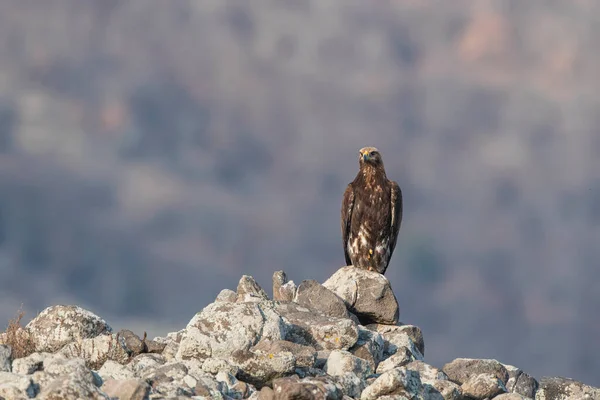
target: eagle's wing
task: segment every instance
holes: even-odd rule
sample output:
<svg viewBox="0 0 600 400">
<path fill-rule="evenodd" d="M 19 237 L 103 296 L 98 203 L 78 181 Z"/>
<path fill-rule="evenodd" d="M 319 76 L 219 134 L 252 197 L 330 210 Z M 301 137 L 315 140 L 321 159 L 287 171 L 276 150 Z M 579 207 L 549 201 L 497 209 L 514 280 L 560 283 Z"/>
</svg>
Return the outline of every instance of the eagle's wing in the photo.
<svg viewBox="0 0 600 400">
<path fill-rule="evenodd" d="M 344 192 L 341 210 L 341 225 L 343 244 L 346 265 L 353 265 L 348 252 L 347 244 L 350 233 L 351 221 L 352 214 L 354 203 L 354 192 L 353 188 L 351 184 L 349 184 Z"/>
<path fill-rule="evenodd" d="M 390 253 L 390 257 L 394 250 L 396 245 L 397 236 L 401 225 L 403 213 L 403 202 L 402 193 L 400 188 L 398 184 L 394 181 L 390 181 L 391 185 L 391 231 L 389 247 Z"/>
</svg>

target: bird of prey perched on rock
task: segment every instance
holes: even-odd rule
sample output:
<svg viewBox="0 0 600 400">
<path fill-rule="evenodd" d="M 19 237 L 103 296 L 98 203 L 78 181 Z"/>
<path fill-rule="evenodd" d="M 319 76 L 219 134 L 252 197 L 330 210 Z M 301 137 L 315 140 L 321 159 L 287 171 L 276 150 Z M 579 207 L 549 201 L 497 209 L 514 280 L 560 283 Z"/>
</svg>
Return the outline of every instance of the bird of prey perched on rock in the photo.
<svg viewBox="0 0 600 400">
<path fill-rule="evenodd" d="M 359 171 L 355 178 L 347 187 L 344 193 L 341 211 L 341 227 L 346 264 L 384 274 L 387 268 L 395 246 L 402 219 L 403 208 L 402 191 L 397 183 L 387 178 L 380 152 L 375 147 L 365 147 L 359 150 Z"/>
</svg>

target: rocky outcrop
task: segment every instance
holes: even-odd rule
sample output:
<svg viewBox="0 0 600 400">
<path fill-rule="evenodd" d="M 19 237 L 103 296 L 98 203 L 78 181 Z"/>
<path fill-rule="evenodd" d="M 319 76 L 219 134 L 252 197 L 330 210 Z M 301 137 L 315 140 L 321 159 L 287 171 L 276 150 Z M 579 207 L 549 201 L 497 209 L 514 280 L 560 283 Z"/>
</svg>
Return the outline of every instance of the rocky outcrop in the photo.
<svg viewBox="0 0 600 400">
<path fill-rule="evenodd" d="M 15 336 L 0 336 L 0 399 L 184 399 L 345 399 L 526 400 L 550 400 L 600 398 L 600 390 L 565 378 L 543 378 L 540 383 L 518 368 L 488 359 L 456 359 L 440 369 L 426 363 L 423 333 L 417 326 L 398 323 L 398 304 L 387 279 L 375 273 L 344 266 L 323 284 L 307 279 L 297 286 L 280 270 L 273 275 L 273 300 L 251 276 L 242 276 L 236 291 L 226 289 L 220 292 L 215 301 L 196 314 L 182 330 L 152 340 L 128 330 L 122 330 L 115 334 L 106 322 L 89 311 L 73 306 L 56 306 L 46 309 Z M 9 337 L 25 337 L 30 350 L 14 349 L 6 342 Z"/>
<path fill-rule="evenodd" d="M 537 400 L 556 400 L 579 399 L 600 399 L 600 388 L 595 388 L 576 381 L 571 379 L 559 377 L 545 377 L 540 380 L 538 391 L 535 398 Z"/>
<path fill-rule="evenodd" d="M 373 271 L 368 271 L 351 266 L 347 266 L 340 269 L 324 282 L 323 286 L 330 290 L 340 297 L 346 305 L 349 311 L 356 315 L 364 325 L 371 323 L 378 323 L 395 325 L 398 321 L 399 315 L 399 309 L 397 301 L 390 284 L 388 280 L 385 276 Z"/>
</svg>

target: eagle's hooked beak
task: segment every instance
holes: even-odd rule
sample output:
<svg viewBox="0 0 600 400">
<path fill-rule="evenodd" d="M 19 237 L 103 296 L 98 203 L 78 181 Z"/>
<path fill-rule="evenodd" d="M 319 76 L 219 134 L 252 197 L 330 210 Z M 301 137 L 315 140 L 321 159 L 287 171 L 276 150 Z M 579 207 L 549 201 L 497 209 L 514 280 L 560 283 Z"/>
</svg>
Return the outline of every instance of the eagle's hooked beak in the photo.
<svg viewBox="0 0 600 400">
<path fill-rule="evenodd" d="M 363 162 L 364 160 L 365 162 L 369 160 L 369 153 L 367 152 L 366 152 L 362 153 Z"/>
</svg>

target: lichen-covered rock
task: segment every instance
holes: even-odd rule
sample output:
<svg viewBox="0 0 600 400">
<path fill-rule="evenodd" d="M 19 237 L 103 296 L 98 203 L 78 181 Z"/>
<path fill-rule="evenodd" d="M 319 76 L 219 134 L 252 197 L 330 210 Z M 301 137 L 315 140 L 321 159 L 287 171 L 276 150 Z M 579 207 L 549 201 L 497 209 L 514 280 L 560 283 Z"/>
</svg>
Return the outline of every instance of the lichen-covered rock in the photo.
<svg viewBox="0 0 600 400">
<path fill-rule="evenodd" d="M 399 316 L 399 310 L 397 301 L 390 284 L 389 280 L 384 276 L 376 272 L 361 269 L 350 266 L 341 268 L 322 284 L 328 289 L 332 291 L 342 299 L 349 311 L 356 315 L 362 323 L 364 325 L 371 323 L 397 324 Z"/>
<path fill-rule="evenodd" d="M 375 400 L 382 396 L 391 394 L 396 395 L 403 395 L 410 399 L 417 397 L 422 392 L 422 386 L 418 372 L 409 370 L 405 368 L 401 367 L 386 372 L 379 376 L 375 381 L 365 388 L 361 395 L 361 400 Z"/>
<path fill-rule="evenodd" d="M 43 370 L 43 361 L 52 354 L 48 353 L 37 353 L 37 352 L 25 357 L 17 359 L 12 362 L 12 372 L 23 375 L 33 374 L 34 372 L 39 370 Z"/>
<path fill-rule="evenodd" d="M 377 373 L 380 374 L 398 367 L 404 366 L 411 362 L 416 360 L 416 359 L 412 352 L 406 347 L 401 347 L 392 355 L 384 360 L 380 362 L 376 370 Z"/>
<path fill-rule="evenodd" d="M 44 359 L 44 369 L 43 373 L 44 377 L 40 380 L 41 392 L 39 396 L 41 399 L 54 400 L 66 400 L 107 398 L 97 387 L 98 381 L 92 372 L 86 365 L 84 359 L 67 359 L 59 355 Z"/>
<path fill-rule="evenodd" d="M 77 306 L 56 305 L 47 308 L 26 325 L 26 329 L 34 343 L 36 352 L 54 352 L 66 345 L 73 342 L 91 338 L 112 332 L 111 327 L 102 319 L 91 312 Z"/>
<path fill-rule="evenodd" d="M 374 324 L 369 324 L 366 328 L 381 334 L 384 340 L 384 357 L 388 357 L 396 352 L 399 347 L 404 346 L 405 340 L 405 334 L 409 337 L 414 345 L 422 356 L 424 356 L 424 341 L 421 329 L 413 325 L 396 325 Z"/>
<path fill-rule="evenodd" d="M 145 380 L 149 382 L 156 381 L 162 379 L 171 381 L 176 380 L 182 380 L 188 373 L 188 368 L 181 362 L 174 362 L 172 363 L 165 364 L 159 367 L 141 371 L 140 376 Z"/>
<path fill-rule="evenodd" d="M 237 377 L 243 381 L 254 385 L 258 388 L 270 383 L 274 379 L 289 375 L 293 373 L 296 367 L 296 361 L 292 353 L 287 351 L 282 351 L 275 353 L 268 353 L 261 350 L 236 350 L 231 356 L 231 362 L 239 368 Z"/>
<path fill-rule="evenodd" d="M 253 277 L 247 275 L 243 275 L 238 284 L 237 291 L 237 297 L 236 302 L 261 302 L 269 299 L 266 293 L 255 280 Z"/>
<path fill-rule="evenodd" d="M 539 383 L 539 388 L 536 394 L 535 400 L 562 400 L 573 399 L 592 400 L 600 399 L 600 388 L 591 387 L 582 383 L 568 378 L 558 377 L 542 377 Z"/>
<path fill-rule="evenodd" d="M 504 393 L 494 397 L 494 400 L 533 400 L 533 398 L 526 397 L 516 393 Z"/>
<path fill-rule="evenodd" d="M 508 372 L 504 366 L 496 360 L 490 359 L 480 359 L 458 358 L 446 364 L 442 369 L 450 380 L 461 385 L 468 380 L 482 374 L 492 374 L 500 380 L 505 385 L 508 380 Z"/>
<path fill-rule="evenodd" d="M 103 334 L 96 337 L 80 340 L 70 343 L 62 348 L 59 352 L 69 358 L 78 357 L 83 358 L 91 368 L 98 369 L 109 359 L 123 364 L 127 363 L 130 359 L 129 355 L 119 341 L 117 335 L 113 334 Z"/>
<path fill-rule="evenodd" d="M 379 364 L 384 357 L 384 340 L 382 335 L 377 332 L 372 331 L 360 325 L 358 326 L 359 336 L 357 342 L 349 351 L 356 356 L 361 358 L 367 361 L 374 372 Z"/>
<path fill-rule="evenodd" d="M 527 398 L 533 398 L 539 386 L 537 380 L 532 377 L 518 368 L 513 366 L 504 364 L 504 365 L 508 372 L 509 378 L 506 384 L 507 391 L 511 393 L 515 393 L 523 396 Z"/>
<path fill-rule="evenodd" d="M 219 372 L 216 376 L 216 380 L 224 385 L 223 394 L 235 399 L 239 399 L 248 398 L 252 393 L 256 391 L 254 386 L 238 380 L 234 375 L 224 372 Z"/>
<path fill-rule="evenodd" d="M 127 354 L 127 355 L 131 357 L 136 356 L 146 351 L 146 347 L 144 341 L 138 336 L 133 332 L 129 330 L 123 329 L 118 332 L 116 336 L 121 346 Z"/>
<path fill-rule="evenodd" d="M 9 372 L 0 372 L 0 395 L 8 399 L 19 398 L 34 398 L 38 393 L 38 388 L 34 383 L 30 377 L 24 376 Z"/>
<path fill-rule="evenodd" d="M 331 380 L 326 377 L 306 378 L 301 380 L 297 377 L 287 377 L 278 379 L 273 381 L 273 389 L 274 399 L 279 400 L 306 399 L 316 399 L 339 400 L 343 398 L 342 390 Z"/>
<path fill-rule="evenodd" d="M 273 287 L 273 300 L 287 302 L 293 301 L 294 297 L 295 297 L 297 288 L 293 281 L 288 281 L 287 276 L 284 271 L 276 271 L 273 275 L 272 281 Z"/>
<path fill-rule="evenodd" d="M 231 373 L 234 377 L 238 374 L 239 368 L 226 360 L 222 359 L 209 358 L 204 361 L 202 365 L 202 371 L 209 373 L 216 376 L 219 372 Z"/>
<path fill-rule="evenodd" d="M 223 289 L 217 296 L 215 300 L 215 302 L 222 302 L 233 303 L 237 301 L 238 296 L 236 292 L 230 289 Z"/>
<path fill-rule="evenodd" d="M 330 354 L 325 367 L 325 371 L 332 376 L 341 376 L 347 373 L 352 373 L 358 376 L 366 376 L 372 374 L 373 372 L 368 362 L 354 355 L 347 351 L 339 350 L 333 350 Z"/>
<path fill-rule="evenodd" d="M 10 346 L 6 345 L 0 345 L 0 372 L 11 372 L 12 366 L 11 368 L 12 358 L 12 350 Z"/>
<path fill-rule="evenodd" d="M 186 368 L 180 363 L 176 363 L 172 365 L 166 365 L 154 371 L 147 371 L 145 374 L 144 380 L 150 384 L 153 393 L 157 393 L 167 397 L 185 396 L 189 397 L 193 395 L 193 389 L 188 386 L 185 382 L 185 378 L 187 377 Z"/>
<path fill-rule="evenodd" d="M 351 372 L 349 372 L 344 374 L 336 376 L 336 381 L 337 385 L 341 388 L 343 394 L 351 398 L 359 398 L 362 392 L 366 386 L 366 381 L 363 377 Z"/>
<path fill-rule="evenodd" d="M 430 385 L 434 389 L 435 389 L 444 400 L 463 400 L 464 398 L 462 390 L 460 386 L 455 383 L 448 380 L 435 380 L 424 384 L 424 386 Z M 434 396 L 430 396 L 433 400 Z"/>
<path fill-rule="evenodd" d="M 193 395 L 193 386 L 197 384 L 197 379 L 193 378 L 188 375 L 188 367 L 182 362 L 173 362 L 161 366 L 155 369 L 150 369 L 142 371 L 138 374 L 142 379 L 150 384 L 153 392 L 161 394 L 165 396 L 189 396 Z"/>
<path fill-rule="evenodd" d="M 146 400 L 150 392 L 150 386 L 145 381 L 138 379 L 130 379 L 120 380 L 110 379 L 105 381 L 101 388 L 110 398 L 117 398 L 120 400 Z"/>
<path fill-rule="evenodd" d="M 507 392 L 503 382 L 493 373 L 483 373 L 476 376 L 469 377 L 461 386 L 464 396 L 478 400 L 482 400 L 495 397 L 497 395 Z"/>
<path fill-rule="evenodd" d="M 177 351 L 175 355 L 175 360 L 202 359 L 210 358 L 212 355 L 212 349 L 211 345 L 213 341 L 209 336 L 196 327 L 191 327 L 187 329 L 182 341 L 177 346 Z"/>
<path fill-rule="evenodd" d="M 418 372 L 422 383 L 432 384 L 434 382 L 440 380 L 448 380 L 447 375 L 441 370 L 422 361 L 418 360 L 410 362 L 406 365 L 406 369 L 411 370 Z"/>
<path fill-rule="evenodd" d="M 316 310 L 327 316 L 352 319 L 352 315 L 348 310 L 343 300 L 330 290 L 325 287 L 314 280 L 305 280 L 298 286 L 294 300 L 295 302 L 305 307 Z"/>
<path fill-rule="evenodd" d="M 296 361 L 296 368 L 313 368 L 315 365 L 317 353 L 314 347 L 302 345 L 288 341 L 278 340 L 274 341 L 268 340 L 262 340 L 253 347 L 252 348 L 253 351 L 260 351 L 273 354 L 283 352 L 288 352 L 292 353 Z"/>
<path fill-rule="evenodd" d="M 101 377 L 104 382 L 110 379 L 113 379 L 118 381 L 129 380 L 135 377 L 134 372 L 129 368 L 121 364 L 111 360 L 107 360 L 98 371 L 99 376 Z"/>
<path fill-rule="evenodd" d="M 349 319 L 326 316 L 314 310 L 306 308 L 294 303 L 279 303 L 276 307 L 277 312 L 283 317 L 288 325 L 287 333 L 284 339 L 292 342 L 315 347 L 318 350 L 325 349 L 329 350 L 340 349 L 346 350 L 353 346 L 358 340 L 358 329 L 356 323 Z"/>
<path fill-rule="evenodd" d="M 238 303 L 228 303 L 218 302 L 210 304 L 192 318 L 182 336 L 176 358 L 180 360 L 192 358 L 226 358 L 237 350 L 247 350 L 261 339 L 281 340 L 285 338 L 288 328 L 281 317 L 273 308 L 273 303 L 269 302 L 258 303 L 254 302 Z"/>
</svg>

